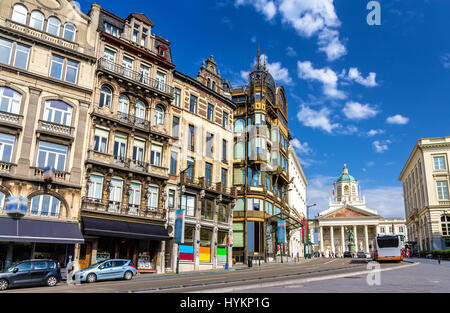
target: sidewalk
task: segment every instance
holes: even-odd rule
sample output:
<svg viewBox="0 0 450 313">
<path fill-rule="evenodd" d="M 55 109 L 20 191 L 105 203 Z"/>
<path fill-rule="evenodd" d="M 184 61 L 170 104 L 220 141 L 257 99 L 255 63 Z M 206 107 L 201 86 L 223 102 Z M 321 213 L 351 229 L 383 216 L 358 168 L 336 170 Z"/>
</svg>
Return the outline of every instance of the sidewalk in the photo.
<svg viewBox="0 0 450 313">
<path fill-rule="evenodd" d="M 442 260 L 441 259 L 441 264 L 439 264 L 437 259 L 418 258 L 405 258 L 404 260 L 408 262 L 416 262 L 424 264 L 428 264 L 437 265 L 443 266 L 450 267 L 450 261 Z"/>
</svg>

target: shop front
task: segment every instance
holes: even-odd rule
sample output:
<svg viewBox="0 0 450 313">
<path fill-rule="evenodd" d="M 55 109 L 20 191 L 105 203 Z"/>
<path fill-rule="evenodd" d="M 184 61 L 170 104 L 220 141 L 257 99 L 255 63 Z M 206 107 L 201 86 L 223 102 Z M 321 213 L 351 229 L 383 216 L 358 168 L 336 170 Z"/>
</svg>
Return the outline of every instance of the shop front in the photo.
<svg viewBox="0 0 450 313">
<path fill-rule="evenodd" d="M 80 249 L 80 267 L 85 268 L 92 264 L 111 258 L 124 259 L 132 260 L 136 266 L 139 273 L 156 273 L 158 270 L 157 265 L 161 262 L 160 258 L 164 258 L 164 247 L 163 242 L 171 239 L 166 229 L 163 225 L 157 225 L 106 219 L 89 217 L 82 217 L 83 225 L 83 230 L 86 242 Z"/>
<path fill-rule="evenodd" d="M 79 227 L 78 223 L 74 223 L 26 219 L 20 219 L 5 217 L 0 217 L 0 270 L 3 270 L 16 262 L 31 259 L 52 259 L 60 263 L 61 267 L 65 267 L 70 260 L 74 258 L 75 244 L 83 244 L 84 240 Z"/>
</svg>

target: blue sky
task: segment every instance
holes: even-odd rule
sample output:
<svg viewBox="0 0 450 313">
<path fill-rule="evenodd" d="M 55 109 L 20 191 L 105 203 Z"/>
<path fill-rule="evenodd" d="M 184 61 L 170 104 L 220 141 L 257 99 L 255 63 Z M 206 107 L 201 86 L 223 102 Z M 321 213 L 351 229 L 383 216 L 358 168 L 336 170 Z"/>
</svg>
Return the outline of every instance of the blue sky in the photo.
<svg viewBox="0 0 450 313">
<path fill-rule="evenodd" d="M 400 172 L 415 144 L 419 138 L 449 136 L 450 70 L 450 0 L 401 0 L 381 1 L 381 26 L 369 26 L 366 21 L 368 0 L 248 0 L 142 1 L 126 2 L 113 0 L 99 2 L 104 8 L 125 19 L 132 12 L 146 14 L 155 25 L 153 32 L 171 41 L 174 60 L 178 70 L 195 77 L 202 61 L 213 54 L 223 77 L 228 77 L 234 85 L 245 84 L 245 74 L 255 61 L 258 42 L 267 58 L 268 67 L 279 84 L 285 85 L 289 106 L 289 120 L 295 146 L 310 184 L 308 188 L 308 202 L 319 204 L 311 213 L 326 209 L 333 182 L 341 173 L 344 163 L 348 164 L 350 173 L 358 179 L 369 207 L 386 217 L 404 217 L 402 187 L 398 179 Z M 84 0 L 80 1 L 82 11 L 87 12 L 92 2 Z"/>
</svg>

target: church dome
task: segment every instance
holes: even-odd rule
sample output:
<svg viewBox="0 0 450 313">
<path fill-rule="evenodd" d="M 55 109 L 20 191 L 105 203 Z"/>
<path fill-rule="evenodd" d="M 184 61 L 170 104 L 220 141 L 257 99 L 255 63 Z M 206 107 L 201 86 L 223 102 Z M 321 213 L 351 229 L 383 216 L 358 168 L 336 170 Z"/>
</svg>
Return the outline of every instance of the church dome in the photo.
<svg viewBox="0 0 450 313">
<path fill-rule="evenodd" d="M 346 164 L 345 166 L 342 174 L 336 181 L 336 183 L 346 181 L 356 181 L 356 179 L 351 175 L 349 175 L 348 169 Z"/>
</svg>

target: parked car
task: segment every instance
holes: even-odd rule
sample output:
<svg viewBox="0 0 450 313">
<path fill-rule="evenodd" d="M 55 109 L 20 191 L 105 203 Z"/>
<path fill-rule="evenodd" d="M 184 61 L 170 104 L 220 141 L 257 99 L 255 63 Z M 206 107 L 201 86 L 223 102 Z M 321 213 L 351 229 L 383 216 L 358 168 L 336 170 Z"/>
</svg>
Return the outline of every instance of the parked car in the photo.
<svg viewBox="0 0 450 313">
<path fill-rule="evenodd" d="M 121 259 L 108 259 L 92 265 L 85 269 L 78 271 L 73 274 L 72 279 L 75 280 L 78 278 L 80 282 L 85 282 L 92 283 L 101 280 L 122 279 L 127 280 L 131 280 L 137 273 L 136 267 L 131 260 Z"/>
<path fill-rule="evenodd" d="M 357 253 L 357 257 L 360 258 L 367 258 L 367 255 L 365 254 L 366 253 L 361 251 Z"/>
<path fill-rule="evenodd" d="M 351 252 L 347 251 L 345 252 L 344 253 L 344 258 L 353 258 L 353 254 Z"/>
<path fill-rule="evenodd" d="M 13 287 L 21 287 L 42 285 L 46 285 L 50 287 L 56 286 L 61 280 L 61 271 L 59 262 L 51 260 L 28 260 L 15 263 L 0 274 L 0 291 Z"/>
</svg>

